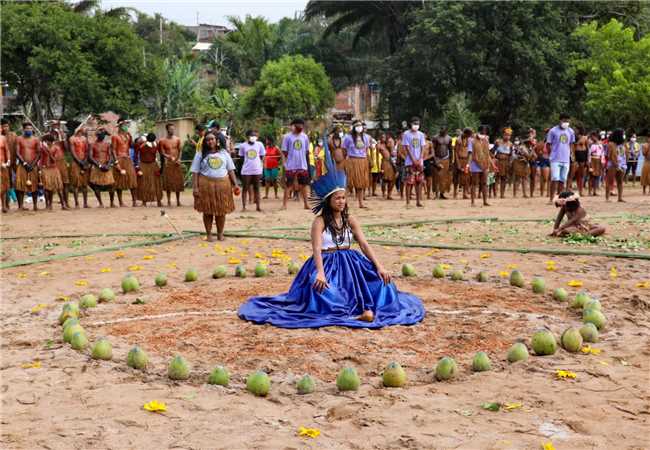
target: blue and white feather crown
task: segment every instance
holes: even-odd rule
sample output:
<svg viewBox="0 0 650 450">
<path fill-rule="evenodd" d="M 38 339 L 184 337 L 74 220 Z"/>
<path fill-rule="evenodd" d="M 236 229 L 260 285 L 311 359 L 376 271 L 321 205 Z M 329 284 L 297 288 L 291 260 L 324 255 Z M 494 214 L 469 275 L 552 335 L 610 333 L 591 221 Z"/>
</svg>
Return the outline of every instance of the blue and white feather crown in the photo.
<svg viewBox="0 0 650 450">
<path fill-rule="evenodd" d="M 327 173 L 314 181 L 311 186 L 311 193 L 309 198 L 309 202 L 313 213 L 317 215 L 321 212 L 330 195 L 338 191 L 345 191 L 347 184 L 346 172 L 338 170 L 329 149 L 327 136 L 324 136 L 323 142 L 325 155 L 325 161 Z"/>
</svg>

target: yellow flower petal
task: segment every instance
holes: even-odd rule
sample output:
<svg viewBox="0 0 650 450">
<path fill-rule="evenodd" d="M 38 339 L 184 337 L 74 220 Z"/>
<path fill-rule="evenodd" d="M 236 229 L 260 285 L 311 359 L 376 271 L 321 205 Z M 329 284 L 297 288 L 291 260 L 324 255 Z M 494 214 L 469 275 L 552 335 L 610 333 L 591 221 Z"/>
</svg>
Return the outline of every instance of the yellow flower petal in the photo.
<svg viewBox="0 0 650 450">
<path fill-rule="evenodd" d="M 66 302 L 70 300 L 70 297 L 62 294 L 60 294 L 54 299 L 57 301 L 61 301 Z"/>
<path fill-rule="evenodd" d="M 157 254 L 158 252 L 154 249 L 145 249 L 145 252 L 152 254 Z"/>
<path fill-rule="evenodd" d="M 22 273 L 17 274 L 17 278 L 20 279 L 26 279 L 28 274 L 20 272 Z"/>
<path fill-rule="evenodd" d="M 177 268 L 177 263 L 175 262 L 171 262 L 165 265 L 167 266 L 164 267 L 168 268 L 173 269 Z"/>
<path fill-rule="evenodd" d="M 248 254 L 243 252 L 244 253 L 240 253 L 240 257 L 245 258 L 249 257 L 248 256 Z"/>
<path fill-rule="evenodd" d="M 491 257 L 491 254 L 489 253 L 484 253 L 480 255 L 480 259 L 487 259 Z"/>
<path fill-rule="evenodd" d="M 581 348 L 581 352 L 587 354 L 599 355 L 602 351 L 602 349 L 596 348 L 592 348 L 591 346 L 587 345 Z"/>
<path fill-rule="evenodd" d="M 144 255 L 143 258 L 143 260 L 152 260 L 156 257 L 152 255 Z"/>
<path fill-rule="evenodd" d="M 515 269 L 518 267 L 517 264 L 511 264 L 513 263 L 506 265 L 506 268 L 510 270 Z"/>
<path fill-rule="evenodd" d="M 504 405 L 504 409 L 510 411 L 508 410 L 512 410 L 522 408 L 523 404 L 521 403 L 507 403 Z"/>
<path fill-rule="evenodd" d="M 125 257 L 125 253 L 123 251 L 119 251 L 114 254 L 115 259 L 116 258 L 121 258 Z"/>
<path fill-rule="evenodd" d="M 508 278 L 510 274 L 508 271 L 500 271 L 499 273 L 500 277 L 504 278 Z"/>
<path fill-rule="evenodd" d="M 47 271 L 42 271 L 44 272 L 40 272 L 39 275 L 40 276 L 44 276 L 42 277 L 47 276 L 51 274 Z"/>
<path fill-rule="evenodd" d="M 300 254 L 299 257 L 302 261 L 306 261 L 309 257 L 308 256 L 304 254 Z"/>
<path fill-rule="evenodd" d="M 105 268 L 101 268 L 100 271 L 102 273 L 108 273 L 112 272 L 112 268 L 108 267 L 103 267 Z"/>
<path fill-rule="evenodd" d="M 255 258 L 260 259 L 266 258 L 265 257 L 262 253 L 258 252 L 255 253 Z"/>
<path fill-rule="evenodd" d="M 81 279 L 74 282 L 75 285 L 80 287 L 87 286 L 89 281 Z"/>
<path fill-rule="evenodd" d="M 426 253 L 426 256 L 431 256 L 441 251 L 438 249 L 431 249 L 430 251 Z M 387 249 L 390 249 L 390 247 L 387 247 Z"/>
<path fill-rule="evenodd" d="M 132 265 L 128 267 L 128 271 L 138 271 L 142 269 L 142 266 L 138 265 Z"/>
<path fill-rule="evenodd" d="M 574 379 L 578 378 L 576 374 L 570 371 L 562 370 L 556 370 L 556 377 L 559 379 Z"/>
<path fill-rule="evenodd" d="M 49 305 L 44 303 L 39 303 L 39 304 L 31 308 L 31 313 L 35 314 L 48 307 L 49 307 Z"/>
<path fill-rule="evenodd" d="M 567 284 L 568 286 L 573 287 L 581 287 L 583 286 L 583 282 L 578 280 L 570 280 Z"/>
<path fill-rule="evenodd" d="M 613 265 L 612 268 L 610 270 L 610 277 L 613 279 L 617 278 L 618 274 L 617 270 Z"/>
<path fill-rule="evenodd" d="M 447 270 L 451 269 L 452 266 L 448 264 L 441 264 L 441 266 L 443 270 Z"/>
<path fill-rule="evenodd" d="M 228 260 L 228 264 L 240 264 L 241 262 L 241 260 L 237 258 L 233 257 L 230 257 Z"/>
<path fill-rule="evenodd" d="M 551 442 L 547 442 L 542 445 L 542 450 L 555 450 L 555 448 Z"/>
<path fill-rule="evenodd" d="M 90 261 L 92 261 L 96 259 L 96 257 L 94 256 L 85 256 L 85 260 Z"/>
<path fill-rule="evenodd" d="M 33 362 L 29 363 L 25 363 L 21 364 L 21 368 L 25 369 L 29 369 L 32 368 L 37 369 L 42 368 L 42 365 L 40 361 L 38 360 L 34 360 Z"/>
<path fill-rule="evenodd" d="M 199 246 L 203 248 L 205 248 L 209 246 L 210 245 L 206 242 L 202 242 L 204 243 L 200 243 Z"/>
<path fill-rule="evenodd" d="M 143 407 L 145 410 L 153 412 L 165 412 L 167 409 L 166 405 L 164 402 L 160 402 L 156 400 L 153 400 L 149 402 L 144 404 Z"/>
<path fill-rule="evenodd" d="M 644 282 L 640 282 L 636 284 L 636 287 L 639 288 L 647 289 L 650 288 L 650 281 L 646 281 Z"/>
<path fill-rule="evenodd" d="M 243 239 L 242 241 L 241 239 L 241 243 L 244 245 L 247 245 L 251 242 L 247 239 Z"/>
<path fill-rule="evenodd" d="M 301 426 L 298 431 L 298 436 L 305 437 L 315 438 L 319 436 L 320 434 L 320 430 L 315 428 L 306 428 Z"/>
<path fill-rule="evenodd" d="M 605 361 L 601 361 L 603 360 L 599 361 L 600 364 L 606 366 L 610 366 L 608 365 L 610 364 Z"/>
</svg>

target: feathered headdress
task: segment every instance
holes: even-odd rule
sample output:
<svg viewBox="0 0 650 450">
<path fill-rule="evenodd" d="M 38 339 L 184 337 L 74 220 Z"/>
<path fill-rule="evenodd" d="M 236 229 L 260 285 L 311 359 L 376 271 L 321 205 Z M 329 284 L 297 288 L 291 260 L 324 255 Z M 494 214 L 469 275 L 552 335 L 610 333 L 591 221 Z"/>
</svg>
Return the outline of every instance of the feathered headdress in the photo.
<svg viewBox="0 0 650 450">
<path fill-rule="evenodd" d="M 325 155 L 325 164 L 328 172 L 314 181 L 311 186 L 311 193 L 309 198 L 309 202 L 312 208 L 312 212 L 317 215 L 321 212 L 330 195 L 338 191 L 345 191 L 347 184 L 345 172 L 338 170 L 329 149 L 327 136 L 324 136 L 323 142 Z"/>
</svg>

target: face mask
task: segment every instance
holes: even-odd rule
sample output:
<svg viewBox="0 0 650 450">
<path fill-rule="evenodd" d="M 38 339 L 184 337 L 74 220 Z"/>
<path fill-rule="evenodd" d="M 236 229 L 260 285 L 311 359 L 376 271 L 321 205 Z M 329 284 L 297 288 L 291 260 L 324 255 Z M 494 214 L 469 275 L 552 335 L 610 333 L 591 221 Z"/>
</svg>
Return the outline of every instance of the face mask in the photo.
<svg viewBox="0 0 650 450">
<path fill-rule="evenodd" d="M 255 143 L 257 140 L 257 136 L 249 136 L 249 142 L 251 143 Z"/>
<path fill-rule="evenodd" d="M 520 141 L 516 140 L 515 142 L 514 140 L 514 145 L 520 145 Z"/>
<path fill-rule="evenodd" d="M 344 136 L 344 133 L 343 132 L 339 132 L 338 135 L 341 140 Z"/>
<path fill-rule="evenodd" d="M 561 124 L 561 128 L 563 129 L 567 129 L 569 126 L 569 122 L 562 122 Z"/>
<path fill-rule="evenodd" d="M 357 133 L 361 133 L 363 131 L 363 127 L 361 126 L 357 126 L 356 125 L 355 130 Z"/>
<path fill-rule="evenodd" d="M 125 132 L 128 131 L 128 126 L 123 125 L 123 126 L 120 127 L 120 130 Z"/>
<path fill-rule="evenodd" d="M 630 142 L 635 143 L 637 139 L 635 138 L 637 137 L 632 137 L 631 139 L 630 137 Z"/>
<path fill-rule="evenodd" d="M 605 139 L 606 135 L 605 133 L 601 133 L 600 135 L 600 139 Z"/>
<path fill-rule="evenodd" d="M 23 135 L 26 137 L 31 137 L 33 135 L 33 131 L 27 130 L 23 132 Z"/>
<path fill-rule="evenodd" d="M 412 125 L 411 126 L 411 130 L 416 131 L 418 131 L 420 126 L 419 124 L 414 124 Z"/>
<path fill-rule="evenodd" d="M 320 141 L 318 141 L 318 146 L 322 146 L 323 145 L 323 141 L 318 140 Z"/>
<path fill-rule="evenodd" d="M 98 135 L 97 133 L 97 137 L 101 142 L 106 137 L 106 133 L 99 133 Z"/>
</svg>

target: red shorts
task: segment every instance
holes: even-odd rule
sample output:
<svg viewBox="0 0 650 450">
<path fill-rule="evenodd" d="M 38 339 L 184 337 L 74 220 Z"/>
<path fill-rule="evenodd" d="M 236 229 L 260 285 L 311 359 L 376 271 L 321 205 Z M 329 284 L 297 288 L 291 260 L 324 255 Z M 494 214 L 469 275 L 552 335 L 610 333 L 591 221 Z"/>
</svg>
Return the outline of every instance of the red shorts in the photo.
<svg viewBox="0 0 650 450">
<path fill-rule="evenodd" d="M 298 170 L 288 170 L 285 172 L 286 184 L 288 186 L 294 185 L 294 180 L 297 179 L 298 184 L 304 186 L 309 185 L 310 180 L 309 171 L 300 169 Z"/>
<path fill-rule="evenodd" d="M 405 183 L 408 185 L 413 185 L 418 184 L 423 182 L 424 178 L 423 169 L 420 167 L 416 168 L 413 166 L 406 166 L 406 178 Z"/>
</svg>

